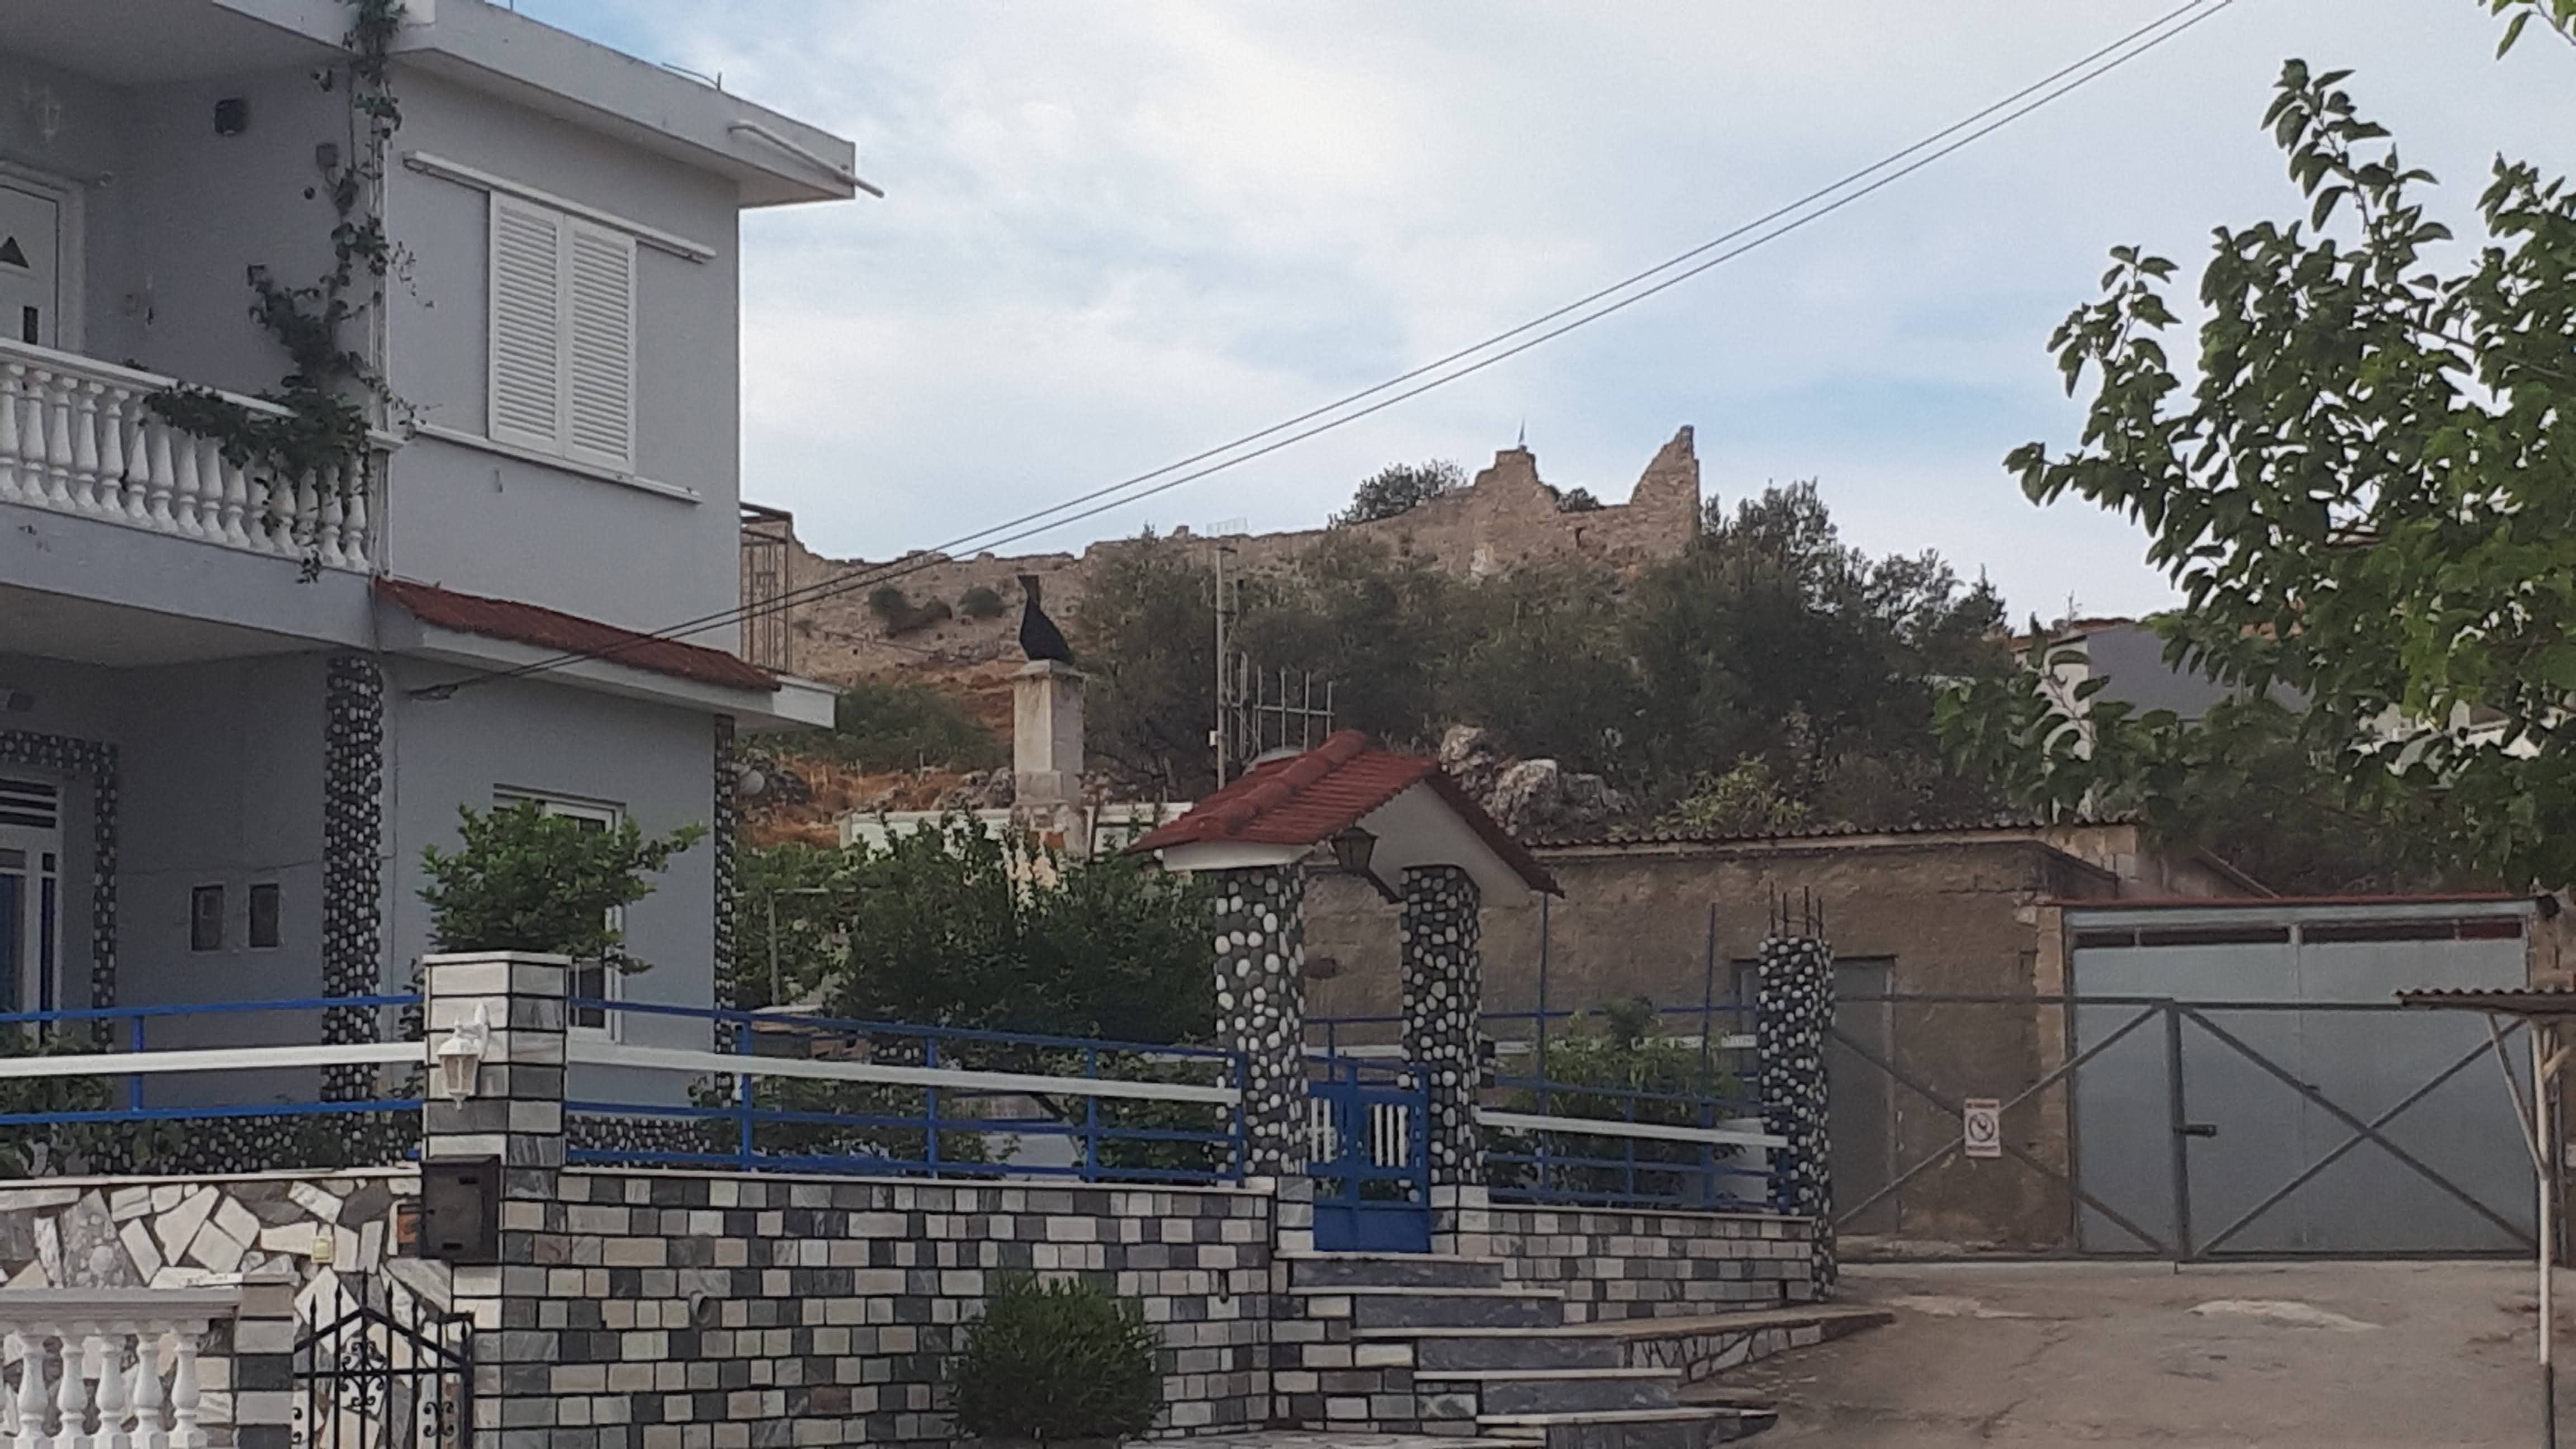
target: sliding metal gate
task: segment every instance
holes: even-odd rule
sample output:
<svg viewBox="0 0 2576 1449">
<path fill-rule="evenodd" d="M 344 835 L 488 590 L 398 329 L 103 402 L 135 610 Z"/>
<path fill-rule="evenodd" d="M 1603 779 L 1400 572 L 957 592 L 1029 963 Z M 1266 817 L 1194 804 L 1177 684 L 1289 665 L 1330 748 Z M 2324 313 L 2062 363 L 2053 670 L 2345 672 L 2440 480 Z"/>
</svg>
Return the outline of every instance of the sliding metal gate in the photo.
<svg viewBox="0 0 2576 1449">
<path fill-rule="evenodd" d="M 2151 1255 L 2181 1260 L 2240 1255 L 2418 1255 L 2530 1251 L 2535 1184 L 2507 1082 L 2528 1079 L 2519 1030 L 2494 1031 L 2473 1015 L 2403 1010 L 2392 999 L 2399 987 L 2512 985 L 2525 979 L 2520 902 L 2369 907 L 2261 905 L 2070 910 L 2070 995 L 1986 996 L 1891 993 L 1842 999 L 1831 1064 L 1833 1094 L 1894 1095 L 1886 1152 L 1895 1165 L 1884 1182 L 1836 1194 L 1837 1222 L 1848 1231 L 2024 1251 Z M 1995 1102 L 2004 1127 L 1991 1159 L 1970 1159 L 1961 1134 L 1971 1102 Z M 1835 1142 L 1836 1161 L 1878 1145 Z"/>
</svg>

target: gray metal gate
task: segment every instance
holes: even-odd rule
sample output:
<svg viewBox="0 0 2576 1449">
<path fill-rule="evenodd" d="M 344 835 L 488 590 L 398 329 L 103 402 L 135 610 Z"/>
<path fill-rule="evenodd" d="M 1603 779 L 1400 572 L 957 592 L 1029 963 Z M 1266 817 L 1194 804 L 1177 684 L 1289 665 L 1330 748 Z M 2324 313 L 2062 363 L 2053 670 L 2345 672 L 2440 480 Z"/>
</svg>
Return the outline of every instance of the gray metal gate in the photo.
<svg viewBox="0 0 2576 1449">
<path fill-rule="evenodd" d="M 2520 902 L 2070 908 L 2067 995 L 1843 994 L 1829 1063 L 1835 1095 L 1894 1096 L 1885 1143 L 1835 1142 L 1835 1162 L 1894 1157 L 1882 1183 L 1837 1182 L 1835 1218 L 1844 1231 L 2029 1251 L 2169 1256 L 2430 1254 L 2529 1251 L 2534 1213 L 2532 1168 L 2506 1084 L 2529 1070 L 2520 1034 L 2463 1014 L 2408 1011 L 2393 1002 L 2399 987 L 2513 985 L 2526 979 Z M 2004 1128 L 1994 1161 L 1970 1161 L 1960 1135 L 1970 1100 L 1998 1102 Z"/>
</svg>

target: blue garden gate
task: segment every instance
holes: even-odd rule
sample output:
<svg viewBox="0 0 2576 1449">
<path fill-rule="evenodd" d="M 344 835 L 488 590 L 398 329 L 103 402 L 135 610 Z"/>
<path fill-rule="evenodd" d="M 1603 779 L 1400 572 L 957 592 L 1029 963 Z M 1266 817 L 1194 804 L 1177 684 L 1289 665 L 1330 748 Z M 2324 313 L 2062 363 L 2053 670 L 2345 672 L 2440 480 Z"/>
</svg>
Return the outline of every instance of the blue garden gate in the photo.
<svg viewBox="0 0 2576 1449">
<path fill-rule="evenodd" d="M 1419 1070 L 1402 1064 L 1321 1056 L 1309 1089 L 1309 1171 L 1315 1183 L 1315 1247 L 1320 1251 L 1426 1253 L 1432 1248 L 1427 1151 L 1427 1096 Z"/>
</svg>

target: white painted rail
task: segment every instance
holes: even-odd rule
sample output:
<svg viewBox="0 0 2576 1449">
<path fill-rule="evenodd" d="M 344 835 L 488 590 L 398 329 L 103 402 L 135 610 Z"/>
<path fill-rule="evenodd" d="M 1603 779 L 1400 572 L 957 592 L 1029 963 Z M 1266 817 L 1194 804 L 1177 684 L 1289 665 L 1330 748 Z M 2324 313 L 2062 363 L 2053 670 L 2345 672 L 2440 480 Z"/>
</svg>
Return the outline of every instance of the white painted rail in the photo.
<svg viewBox="0 0 2576 1449">
<path fill-rule="evenodd" d="M 646 1047 L 575 1037 L 567 1043 L 567 1059 L 574 1064 L 647 1068 L 719 1076 L 744 1075 L 959 1089 L 995 1093 L 1052 1095 L 1234 1105 L 1241 1100 L 1238 1089 L 1192 1084 L 790 1058 L 673 1048 Z"/>
<path fill-rule="evenodd" d="M 1785 1136 L 1721 1128 L 1701 1128 L 1610 1120 L 1572 1118 L 1480 1109 L 1479 1120 L 1483 1125 L 1510 1130 L 1760 1148 L 1783 1148 L 1789 1145 Z"/>
<path fill-rule="evenodd" d="M 231 1316 L 238 1304 L 232 1290 L 63 1290 L 0 1291 L 0 1445 L 12 1449 L 203 1449 L 209 1440 L 199 1421 L 198 1342 L 215 1322 Z"/>
<path fill-rule="evenodd" d="M 337 467 L 297 479 L 276 479 L 225 458 L 217 442 L 177 429 L 152 410 L 147 400 L 173 380 L 42 347 L 0 340 L 0 503 L 15 503 L 273 556 L 318 559 L 324 567 L 366 572 L 377 556 L 372 476 L 350 479 Z M 260 399 L 223 395 L 256 415 L 287 416 L 286 409 Z M 380 437 L 365 474 L 391 439 Z"/>
</svg>

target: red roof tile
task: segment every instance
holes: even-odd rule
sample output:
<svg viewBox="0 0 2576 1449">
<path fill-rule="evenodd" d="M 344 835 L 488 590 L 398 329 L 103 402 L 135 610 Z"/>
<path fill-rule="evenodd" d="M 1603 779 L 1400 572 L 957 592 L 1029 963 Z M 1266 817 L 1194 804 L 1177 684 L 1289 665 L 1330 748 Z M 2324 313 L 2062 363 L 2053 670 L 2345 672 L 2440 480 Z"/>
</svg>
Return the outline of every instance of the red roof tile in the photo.
<svg viewBox="0 0 2576 1449">
<path fill-rule="evenodd" d="M 434 585 L 382 577 L 375 581 L 375 592 L 404 608 L 423 624 L 536 646 L 566 654 L 578 654 L 634 668 L 736 689 L 774 691 L 781 686 L 778 677 L 727 652 L 639 633 L 540 606 L 461 593 Z"/>
<path fill-rule="evenodd" d="M 1309 848 L 1322 843 L 1418 783 L 1426 783 L 1513 870 L 1535 890 L 1560 893 L 1544 867 L 1431 758 L 1398 754 L 1372 747 L 1362 732 L 1344 729 L 1304 754 L 1256 766 L 1242 777 L 1197 802 L 1191 810 L 1133 842 L 1127 853 L 1143 853 L 1194 843 L 1246 843 Z"/>
</svg>

